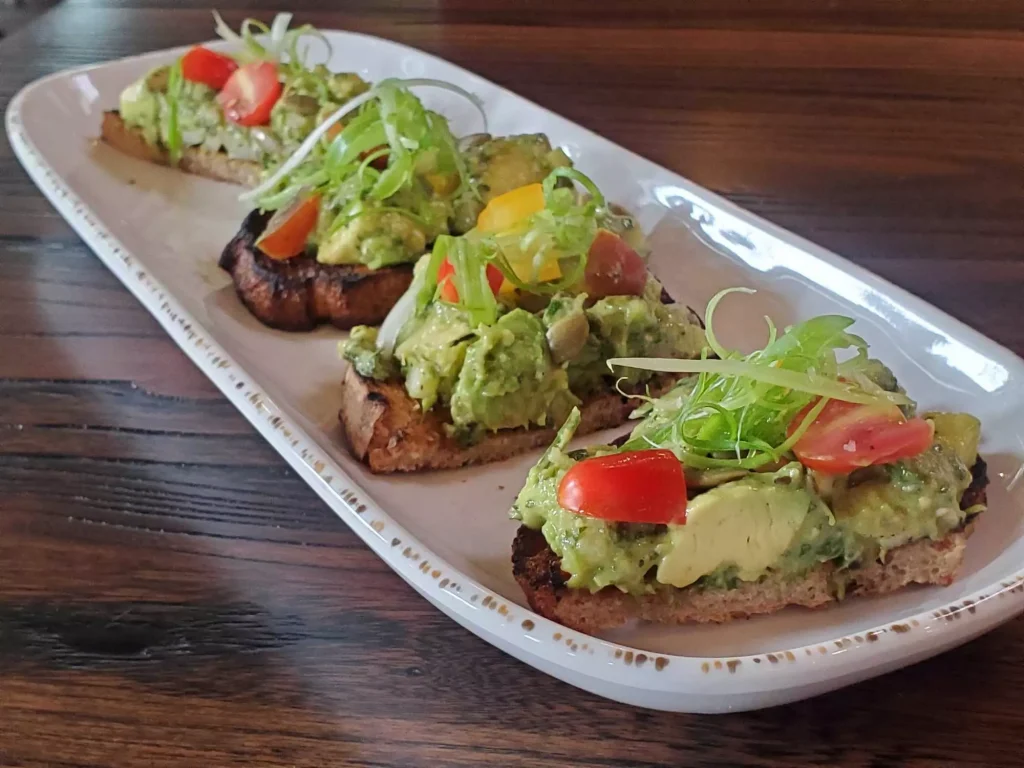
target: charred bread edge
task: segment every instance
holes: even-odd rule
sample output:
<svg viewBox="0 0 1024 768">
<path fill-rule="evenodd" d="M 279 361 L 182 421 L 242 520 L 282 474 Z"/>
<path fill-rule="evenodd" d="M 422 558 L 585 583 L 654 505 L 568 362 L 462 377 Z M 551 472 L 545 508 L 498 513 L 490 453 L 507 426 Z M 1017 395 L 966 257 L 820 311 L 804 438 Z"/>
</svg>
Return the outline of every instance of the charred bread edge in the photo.
<svg viewBox="0 0 1024 768">
<path fill-rule="evenodd" d="M 353 453 L 374 472 L 383 473 L 432 469 L 447 469 L 501 460 L 550 443 L 557 429 L 536 427 L 501 430 L 486 435 L 478 442 L 469 446 L 461 445 L 446 433 L 442 416 L 435 410 L 425 413 L 419 408 L 419 403 L 408 395 L 401 382 L 393 380 L 382 382 L 362 377 L 349 365 L 342 382 L 342 402 L 339 418 Z M 587 399 L 581 407 L 581 422 L 576 434 L 583 435 L 625 423 L 638 402 L 610 390 Z M 655 396 L 665 393 L 677 381 L 675 376 L 661 375 L 650 383 L 650 393 Z"/>
<path fill-rule="evenodd" d="M 661 587 L 650 595 L 632 596 L 610 586 L 596 593 L 567 587 L 568 575 L 561 570 L 560 561 L 539 531 L 520 526 L 512 546 L 513 572 L 531 607 L 538 614 L 586 634 L 612 629 L 636 619 L 667 623 L 720 622 L 774 612 L 790 605 L 817 608 L 839 600 L 835 584 L 836 569 L 829 563 L 821 564 L 797 580 L 776 575 L 729 590 L 718 589 Z M 846 594 L 864 595 L 889 593 L 914 583 L 948 585 L 952 582 L 963 559 L 966 542 L 974 527 L 970 518 L 962 526 L 936 541 L 926 539 L 910 542 L 887 553 L 885 563 L 873 563 L 850 569 L 842 574 Z M 980 456 L 972 469 L 972 481 L 960 504 L 964 509 L 986 502 L 987 468 Z"/>
<path fill-rule="evenodd" d="M 413 266 L 408 264 L 372 269 L 363 265 L 327 265 L 318 263 L 312 255 L 303 255 L 285 261 L 270 259 L 255 246 L 271 216 L 270 212 L 253 210 L 246 217 L 239 230 L 222 252 L 218 265 L 231 274 L 237 294 L 252 314 L 267 326 L 288 331 L 307 331 L 327 322 L 345 330 L 360 324 L 373 325 L 381 322 L 412 282 Z"/>
<path fill-rule="evenodd" d="M 247 186 L 254 186 L 258 183 L 262 169 L 257 162 L 231 159 L 225 152 L 211 152 L 196 148 L 185 148 L 177 167 L 185 172 L 211 179 Z M 117 111 L 108 111 L 103 114 L 101 133 L 102 140 L 124 154 L 155 164 L 171 166 L 170 156 L 165 149 L 147 143 L 140 130 L 127 126 Z"/>
</svg>

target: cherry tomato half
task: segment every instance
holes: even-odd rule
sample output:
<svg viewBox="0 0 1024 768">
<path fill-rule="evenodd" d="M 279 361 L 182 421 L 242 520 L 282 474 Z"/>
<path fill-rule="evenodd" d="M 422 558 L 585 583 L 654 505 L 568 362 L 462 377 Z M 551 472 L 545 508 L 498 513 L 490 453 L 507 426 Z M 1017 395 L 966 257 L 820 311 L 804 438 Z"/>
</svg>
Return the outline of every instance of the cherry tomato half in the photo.
<svg viewBox="0 0 1024 768">
<path fill-rule="evenodd" d="M 590 247 L 584 278 L 585 289 L 589 296 L 599 299 L 607 296 L 618 295 L 643 295 L 647 282 L 647 268 L 642 258 L 622 238 L 608 230 L 600 229 Z"/>
<path fill-rule="evenodd" d="M 278 78 L 277 66 L 273 63 L 264 61 L 247 64 L 237 69 L 231 76 L 218 95 L 217 99 L 228 119 L 240 125 L 249 127 L 263 125 L 269 122 L 272 108 L 282 93 L 282 85 Z"/>
<path fill-rule="evenodd" d="M 304 252 L 307 241 L 318 220 L 320 200 L 319 195 L 309 195 L 298 199 L 288 207 L 278 210 L 270 220 L 266 228 L 256 243 L 257 248 L 271 258 L 278 260 L 290 259 Z"/>
<path fill-rule="evenodd" d="M 456 303 L 460 300 L 458 290 L 452 278 L 454 274 L 454 267 L 446 256 L 440 267 L 438 273 L 438 283 L 440 287 L 440 295 L 443 300 L 450 303 Z M 493 293 L 497 294 L 503 282 L 504 277 L 500 270 L 492 264 L 488 264 L 486 268 L 486 274 L 489 285 Z"/>
<path fill-rule="evenodd" d="M 185 79 L 194 82 L 202 83 L 217 91 L 223 88 L 231 76 L 239 68 L 237 63 L 233 58 L 215 52 L 201 46 L 196 46 L 189 50 L 182 58 L 182 74 Z"/>
<path fill-rule="evenodd" d="M 897 407 L 865 405 L 831 400 L 814 422 L 794 446 L 794 453 L 804 466 L 829 474 L 845 474 L 863 467 L 888 463 L 921 454 L 932 445 L 934 426 L 922 418 L 906 419 Z M 788 430 L 791 435 L 813 406 L 813 402 L 794 419 Z"/>
<path fill-rule="evenodd" d="M 686 519 L 687 489 L 682 465 L 671 451 L 662 449 L 621 453 L 585 459 L 574 465 L 561 480 L 558 492 L 558 504 L 565 509 L 583 515 L 617 522 L 667 524 L 684 524 Z"/>
</svg>

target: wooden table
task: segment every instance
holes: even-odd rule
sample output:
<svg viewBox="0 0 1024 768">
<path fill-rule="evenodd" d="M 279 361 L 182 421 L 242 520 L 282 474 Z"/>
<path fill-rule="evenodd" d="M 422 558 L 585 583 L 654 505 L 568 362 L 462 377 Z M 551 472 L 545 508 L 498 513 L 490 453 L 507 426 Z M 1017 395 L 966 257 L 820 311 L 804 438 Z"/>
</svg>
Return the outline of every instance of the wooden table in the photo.
<svg viewBox="0 0 1024 768">
<path fill-rule="evenodd" d="M 433 610 L 356 539 L 215 391 L 43 200 L 2 144 L 0 158 L 0 764 L 7 766 L 531 766 L 1021 765 L 1024 761 L 1024 622 L 1017 621 L 936 660 L 809 702 L 757 713 L 711 718 L 640 711 L 579 692 L 505 656 Z M 378 34 L 428 50 L 479 72 L 848 257 L 931 301 L 1018 352 L 1024 352 L 1024 4 L 1012 0 L 868 2 L 706 0 L 687 4 L 355 0 L 328 14 L 313 0 L 287 3 L 302 21 Z M 67 67 L 209 38 L 212 24 L 203 2 L 70 1 L 0 43 L 0 99 L 40 75 Z M 248 11 L 269 19 L 279 2 L 219 2 L 233 26 Z"/>
</svg>

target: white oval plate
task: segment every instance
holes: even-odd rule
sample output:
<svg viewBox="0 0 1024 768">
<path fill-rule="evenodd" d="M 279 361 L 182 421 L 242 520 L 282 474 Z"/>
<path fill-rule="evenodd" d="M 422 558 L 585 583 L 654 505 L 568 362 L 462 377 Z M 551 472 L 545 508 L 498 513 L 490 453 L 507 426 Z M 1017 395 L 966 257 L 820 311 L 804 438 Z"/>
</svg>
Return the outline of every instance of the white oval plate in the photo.
<svg viewBox="0 0 1024 768">
<path fill-rule="evenodd" d="M 659 166 L 452 64 L 388 40 L 330 31 L 334 69 L 355 69 L 366 77 L 425 76 L 452 81 L 482 96 L 494 133 L 546 132 L 615 200 L 637 211 L 654 244 L 653 267 L 675 297 L 699 308 L 723 286 L 746 285 L 760 289 L 753 299 L 728 299 L 720 317 L 725 341 L 749 347 L 763 340 L 762 314 L 770 314 L 779 326 L 820 313 L 839 312 L 858 318 L 858 329 L 924 407 L 966 409 L 982 418 L 992 481 L 989 510 L 978 522 L 960 578 L 949 588 L 912 588 L 888 597 L 850 600 L 838 607 L 815 612 L 793 609 L 768 617 L 709 627 L 636 626 L 595 639 L 568 630 L 531 613 L 511 575 L 510 547 L 516 527 L 505 515 L 537 453 L 488 467 L 403 477 L 373 477 L 342 449 L 336 418 L 342 365 L 336 357 L 336 330 L 292 335 L 265 329 L 242 308 L 215 260 L 243 217 L 235 188 L 137 162 L 95 142 L 103 109 L 115 108 L 120 90 L 151 67 L 181 53 L 178 49 L 62 72 L 27 86 L 12 102 L 5 117 L 12 146 L 33 180 L 100 258 L 153 314 L 175 341 L 342 519 L 404 579 L 455 621 L 517 658 L 576 686 L 619 701 L 666 710 L 714 712 L 760 708 L 814 695 L 915 662 L 964 642 L 1021 612 L 1024 607 L 1021 475 L 1024 450 L 1023 360 L 931 306 L 833 254 L 770 224 Z M 424 99 L 450 116 L 458 132 L 478 131 L 471 109 L 441 91 L 423 90 Z"/>
</svg>

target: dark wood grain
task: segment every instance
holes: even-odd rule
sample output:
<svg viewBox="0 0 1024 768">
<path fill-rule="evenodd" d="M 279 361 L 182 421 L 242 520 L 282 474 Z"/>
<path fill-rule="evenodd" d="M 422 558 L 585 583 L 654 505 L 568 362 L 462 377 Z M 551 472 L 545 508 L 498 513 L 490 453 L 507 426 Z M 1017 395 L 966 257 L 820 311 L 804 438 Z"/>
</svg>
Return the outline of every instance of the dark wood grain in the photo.
<svg viewBox="0 0 1024 768">
<path fill-rule="evenodd" d="M 813 701 L 763 712 L 715 718 L 668 715 L 615 705 L 563 685 L 501 654 L 432 609 L 342 526 L 175 347 L 44 201 L 0 142 L 0 766 L 532 766 L 1021 765 L 1024 746 L 1024 623 L 1017 621 L 938 659 Z M 1024 4 L 1008 0 L 818 1 L 594 3 L 353 0 L 327 12 L 318 1 L 288 2 L 300 21 L 385 35 L 465 65 L 888 277 L 1022 354 L 1024 252 Z M 0 43 L 0 104 L 37 76 L 60 69 L 210 37 L 210 16 L 202 2 L 70 1 Z M 232 25 L 248 13 L 269 16 L 281 2 L 224 0 L 218 4 Z"/>
</svg>

